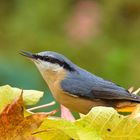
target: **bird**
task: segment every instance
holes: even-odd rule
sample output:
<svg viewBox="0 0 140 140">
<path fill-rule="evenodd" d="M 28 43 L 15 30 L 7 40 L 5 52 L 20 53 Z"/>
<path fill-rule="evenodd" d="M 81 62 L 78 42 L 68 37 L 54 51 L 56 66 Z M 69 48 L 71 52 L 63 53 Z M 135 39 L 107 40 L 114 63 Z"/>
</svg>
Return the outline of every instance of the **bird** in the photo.
<svg viewBox="0 0 140 140">
<path fill-rule="evenodd" d="M 112 82 L 113 81 L 106 80 L 100 77 L 95 75 L 80 67 L 75 64 L 63 55 L 56 52 L 50 51 L 46 51 L 37 53 L 33 53 L 26 51 L 21 51 L 20 54 L 28 58 L 34 62 L 48 86 L 55 100 L 69 109 L 83 114 L 87 114 L 93 107 L 101 106 L 108 107 L 112 107 L 121 112 L 129 112 L 133 111 L 136 106 L 136 105 L 140 103 L 140 96 L 133 94 L 132 94 L 126 89 Z"/>
</svg>

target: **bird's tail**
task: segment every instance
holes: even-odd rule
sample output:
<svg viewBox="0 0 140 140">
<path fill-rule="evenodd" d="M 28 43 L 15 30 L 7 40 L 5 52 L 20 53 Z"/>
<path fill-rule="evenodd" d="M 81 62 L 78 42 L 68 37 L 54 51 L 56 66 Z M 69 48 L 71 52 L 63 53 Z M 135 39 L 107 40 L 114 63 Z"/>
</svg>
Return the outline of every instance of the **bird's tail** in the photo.
<svg viewBox="0 0 140 140">
<path fill-rule="evenodd" d="M 136 95 L 132 93 L 131 94 L 130 92 L 131 96 L 128 96 L 131 98 L 127 100 L 137 103 L 140 103 L 140 96 Z"/>
<path fill-rule="evenodd" d="M 139 88 L 135 91 L 134 92 L 133 90 L 133 86 L 131 90 L 133 91 L 129 91 L 128 92 L 130 93 L 130 97 L 129 95 L 130 99 L 127 100 L 129 101 L 123 102 L 118 102 L 117 107 L 116 105 L 116 110 L 119 112 L 131 112 L 135 111 L 135 110 L 139 104 L 139 108 L 140 106 L 140 96 L 136 95 L 137 94 L 140 92 L 140 88 Z"/>
</svg>

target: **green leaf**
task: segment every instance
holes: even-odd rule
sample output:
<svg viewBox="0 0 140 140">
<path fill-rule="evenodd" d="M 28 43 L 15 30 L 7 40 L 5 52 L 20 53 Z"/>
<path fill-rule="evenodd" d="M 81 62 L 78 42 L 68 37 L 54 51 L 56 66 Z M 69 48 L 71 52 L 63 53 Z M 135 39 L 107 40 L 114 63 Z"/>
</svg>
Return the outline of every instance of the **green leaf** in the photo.
<svg viewBox="0 0 140 140">
<path fill-rule="evenodd" d="M 12 101 L 21 94 L 22 90 L 22 89 L 17 88 L 9 86 L 10 85 L 6 85 L 4 86 L 0 86 L 0 109 L 1 109 L 11 102 Z M 36 104 L 43 95 L 43 92 L 34 90 L 23 90 L 23 98 L 25 105 L 32 105 Z"/>
<path fill-rule="evenodd" d="M 106 107 L 94 107 L 86 116 L 76 121 L 75 124 L 77 127 L 77 131 L 80 137 L 80 140 L 90 140 L 94 138 L 94 140 L 126 140 L 124 139 L 131 140 L 136 140 L 140 139 L 140 123 L 137 121 L 128 117 L 118 114 L 116 110 L 112 108 Z"/>
<path fill-rule="evenodd" d="M 79 140 L 79 136 L 77 134 L 76 128 L 74 124 L 72 122 L 62 119 L 58 118 L 54 118 L 52 117 L 48 119 L 45 119 L 45 120 L 37 131 L 39 132 L 43 130 L 47 130 L 45 132 L 39 133 L 34 136 L 36 136 L 42 139 L 43 140 Z"/>
<path fill-rule="evenodd" d="M 118 114 L 116 110 L 112 108 L 106 107 L 94 107 L 89 113 L 82 118 L 77 120 L 74 122 L 67 121 L 63 119 L 53 118 L 49 118 L 44 121 L 41 126 L 37 131 L 39 133 L 35 133 L 35 135 L 43 140 L 70 140 L 74 139 L 75 140 L 136 140 L 140 139 L 140 123 L 134 119 Z"/>
</svg>

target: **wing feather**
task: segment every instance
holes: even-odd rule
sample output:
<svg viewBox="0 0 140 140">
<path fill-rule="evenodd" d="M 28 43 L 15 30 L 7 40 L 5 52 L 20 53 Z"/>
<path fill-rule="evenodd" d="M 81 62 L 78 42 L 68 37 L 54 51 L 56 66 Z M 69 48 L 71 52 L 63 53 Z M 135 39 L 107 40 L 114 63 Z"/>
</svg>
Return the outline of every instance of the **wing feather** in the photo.
<svg viewBox="0 0 140 140">
<path fill-rule="evenodd" d="M 119 86 L 110 81 L 105 80 L 101 78 L 95 77 L 93 78 L 77 76 L 73 77 L 71 76 L 62 81 L 61 85 L 63 90 L 69 93 L 70 94 L 78 96 L 92 100 L 92 99 L 96 99 L 115 100 L 130 100 L 138 102 L 140 102 L 140 97 L 135 95 L 130 94 L 126 89 Z"/>
</svg>

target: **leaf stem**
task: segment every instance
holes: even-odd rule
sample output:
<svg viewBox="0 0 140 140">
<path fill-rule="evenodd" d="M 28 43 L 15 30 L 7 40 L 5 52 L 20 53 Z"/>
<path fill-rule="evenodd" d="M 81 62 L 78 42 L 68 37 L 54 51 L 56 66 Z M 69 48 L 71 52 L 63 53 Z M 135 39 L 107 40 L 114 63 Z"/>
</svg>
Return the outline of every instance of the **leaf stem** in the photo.
<svg viewBox="0 0 140 140">
<path fill-rule="evenodd" d="M 38 109 L 46 108 L 55 104 L 55 101 L 53 101 L 47 104 L 42 105 L 31 108 L 27 109 L 29 111 L 37 110 Z"/>
</svg>

